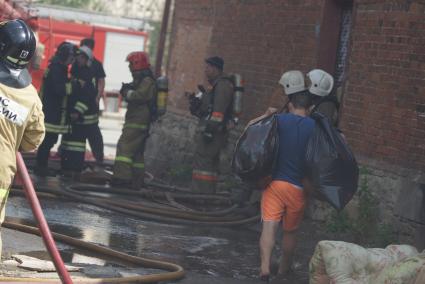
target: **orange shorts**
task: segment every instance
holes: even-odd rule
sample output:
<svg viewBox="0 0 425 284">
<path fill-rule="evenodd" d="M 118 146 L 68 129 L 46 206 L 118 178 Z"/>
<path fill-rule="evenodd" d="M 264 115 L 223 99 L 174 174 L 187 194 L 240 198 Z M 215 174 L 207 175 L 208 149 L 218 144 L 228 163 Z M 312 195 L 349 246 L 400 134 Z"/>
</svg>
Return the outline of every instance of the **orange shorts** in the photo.
<svg viewBox="0 0 425 284">
<path fill-rule="evenodd" d="M 263 192 L 261 204 L 262 216 L 263 221 L 276 221 L 278 222 L 282 221 L 284 231 L 291 231 L 296 230 L 302 221 L 305 205 L 305 198 L 303 190 L 287 182 L 278 180 L 273 180 Z"/>
</svg>

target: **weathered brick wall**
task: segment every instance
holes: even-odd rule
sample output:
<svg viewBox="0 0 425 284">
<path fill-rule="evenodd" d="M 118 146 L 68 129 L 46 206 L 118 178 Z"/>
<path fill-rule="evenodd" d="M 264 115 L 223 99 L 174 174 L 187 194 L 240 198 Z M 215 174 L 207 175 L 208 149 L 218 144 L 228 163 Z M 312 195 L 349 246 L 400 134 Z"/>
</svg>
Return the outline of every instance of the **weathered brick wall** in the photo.
<svg viewBox="0 0 425 284">
<path fill-rule="evenodd" d="M 425 24 L 424 1 L 372 1 L 360 0 L 355 2 L 351 44 L 349 55 L 349 67 L 344 97 L 344 107 L 341 125 L 356 154 L 421 171 L 425 171 L 425 84 L 424 80 L 425 68 Z M 210 55 L 220 55 L 225 59 L 227 72 L 236 72 L 243 75 L 246 86 L 244 101 L 244 121 L 263 112 L 269 104 L 279 105 L 279 96 L 272 96 L 276 91 L 278 78 L 285 69 L 300 69 L 306 71 L 315 66 L 319 56 L 318 49 L 323 1 L 192 1 L 176 1 L 171 58 L 169 73 L 171 81 L 171 105 L 181 112 L 187 112 L 187 103 L 183 95 L 184 91 L 195 90 L 198 83 L 203 81 L 203 59 Z"/>
<path fill-rule="evenodd" d="M 243 120 L 252 118 L 264 112 L 278 87 L 277 82 L 284 70 L 293 69 L 310 70 L 316 63 L 316 59 L 319 31 L 322 9 L 322 0 L 314 0 L 286 1 L 278 0 L 270 1 L 252 0 L 246 1 L 232 0 L 198 1 L 180 0 L 175 2 L 175 11 L 173 24 L 172 45 L 168 72 L 171 84 L 171 106 L 179 110 L 187 112 L 187 103 L 183 95 L 184 91 L 195 90 L 198 83 L 204 81 L 203 71 L 205 58 L 211 55 L 217 55 L 223 57 L 225 64 L 225 72 L 239 73 L 243 76 L 245 83 L 244 112 Z M 279 105 L 279 96 L 273 102 Z"/>
<path fill-rule="evenodd" d="M 280 95 L 276 94 L 280 88 L 277 83 L 283 71 L 296 68 L 307 71 L 316 65 L 322 0 L 283 1 L 279 0 L 268 1 L 256 0 L 219 0 L 207 1 L 179 0 L 175 2 L 170 45 L 169 61 L 167 71 L 170 81 L 170 89 L 168 113 L 161 123 L 154 126 L 154 134 L 149 138 L 146 154 L 148 167 L 158 175 L 177 167 L 191 164 L 192 155 L 194 150 L 192 140 L 196 125 L 196 120 L 190 117 L 187 98 L 183 95 L 187 91 L 195 91 L 198 84 L 205 83 L 204 72 L 204 58 L 214 55 L 222 56 L 225 61 L 225 72 L 242 74 L 245 82 L 245 95 L 243 105 L 243 122 L 231 133 L 228 145 L 224 152 L 222 171 L 230 171 L 229 163 L 234 143 L 242 129 L 244 122 L 263 113 L 270 104 L 277 106 L 281 105 L 283 101 Z"/>
<path fill-rule="evenodd" d="M 402 167 L 424 172 L 425 168 L 425 14 L 425 1 L 358 1 L 355 10 L 355 20 L 352 30 L 352 38 L 348 77 L 344 98 L 344 106 L 342 118 L 342 127 L 356 154 Z"/>
<path fill-rule="evenodd" d="M 195 91 L 197 83 L 204 82 L 203 68 L 205 56 L 220 55 L 225 59 L 225 71 L 241 73 L 245 80 L 244 121 L 261 114 L 270 104 L 279 105 L 280 97 L 275 95 L 278 88 L 277 81 L 284 70 L 299 69 L 306 71 L 316 66 L 319 56 L 319 40 L 325 0 L 276 1 L 246 0 L 220 0 L 206 1 L 180 0 L 175 2 L 170 58 L 168 73 L 170 80 L 170 111 L 188 116 L 185 91 Z M 357 155 L 422 172 L 425 170 L 425 38 L 425 1 L 389 0 L 354 0 L 354 20 L 351 32 L 351 44 L 349 48 L 349 62 L 344 92 L 343 111 L 341 117 L 341 126 Z"/>
<path fill-rule="evenodd" d="M 184 91 L 195 91 L 197 84 L 204 82 L 204 58 L 213 55 L 219 55 L 225 59 L 225 71 L 239 73 L 245 78 L 245 90 L 243 122 L 260 114 L 270 105 L 282 106 L 282 100 L 278 93 L 278 80 L 283 71 L 291 69 L 309 70 L 315 67 L 331 68 L 335 46 L 329 43 L 336 38 L 332 30 L 338 23 L 329 19 L 338 4 L 350 2 L 343 0 L 177 0 L 175 4 L 168 71 L 170 82 L 170 97 L 169 112 L 161 124 L 156 125 L 147 150 L 148 166 L 158 172 L 182 165 L 190 165 L 193 151 L 192 138 L 197 121 L 189 116 L 187 100 L 184 96 Z M 412 181 L 417 185 L 411 187 L 410 194 L 425 195 L 418 184 L 425 182 L 425 1 L 391 0 L 354 0 L 350 46 L 348 46 L 348 67 L 343 87 L 343 108 L 340 125 L 361 164 L 370 169 L 371 190 L 383 200 L 380 204 L 381 216 L 388 221 L 403 211 L 395 212 L 410 189 L 406 184 Z M 232 145 L 243 127 L 243 123 L 231 135 L 224 160 L 228 163 L 232 150 Z M 326 216 L 317 213 L 317 209 L 312 216 Z"/>
</svg>

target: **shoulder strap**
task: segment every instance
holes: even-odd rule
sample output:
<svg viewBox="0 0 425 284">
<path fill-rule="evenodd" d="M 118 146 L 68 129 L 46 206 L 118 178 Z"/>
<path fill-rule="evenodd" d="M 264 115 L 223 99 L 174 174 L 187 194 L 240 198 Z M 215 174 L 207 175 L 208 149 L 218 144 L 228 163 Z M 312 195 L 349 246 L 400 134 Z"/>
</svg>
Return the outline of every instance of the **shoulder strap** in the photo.
<svg viewBox="0 0 425 284">
<path fill-rule="evenodd" d="M 234 83 L 231 78 L 227 77 L 221 77 L 217 79 L 212 88 L 211 93 L 210 101 L 208 109 L 208 111 L 210 114 L 213 110 L 215 95 L 215 89 L 217 85 L 220 81 L 227 81 L 231 83 L 233 87 L 234 88 Z M 233 99 L 235 98 L 232 98 L 232 102 L 228 107 L 225 114 L 225 118 L 223 121 L 225 124 L 231 117 L 231 112 L 233 108 Z M 235 90 L 233 89 L 233 94 L 231 95 L 235 96 L 234 95 Z"/>
</svg>

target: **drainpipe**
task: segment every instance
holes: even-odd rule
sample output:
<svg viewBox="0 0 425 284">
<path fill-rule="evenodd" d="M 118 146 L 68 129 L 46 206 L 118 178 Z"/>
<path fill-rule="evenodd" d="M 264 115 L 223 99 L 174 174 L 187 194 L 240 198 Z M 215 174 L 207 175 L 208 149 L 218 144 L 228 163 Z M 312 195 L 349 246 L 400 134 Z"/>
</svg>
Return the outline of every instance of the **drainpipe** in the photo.
<svg viewBox="0 0 425 284">
<path fill-rule="evenodd" d="M 155 65 L 155 76 L 158 77 L 161 75 L 161 69 L 163 60 L 163 56 L 165 47 L 166 36 L 169 18 L 169 16 L 171 5 L 171 0 L 166 0 L 164 8 L 163 16 L 161 26 L 160 35 L 158 43 L 157 50 Z"/>
<path fill-rule="evenodd" d="M 40 232 L 43 239 L 45 245 L 52 259 L 58 273 L 61 279 L 62 283 L 69 284 L 73 283 L 69 274 L 65 267 L 64 263 L 54 241 L 49 228 L 46 220 L 44 216 L 38 199 L 36 194 L 25 164 L 21 155 L 18 151 L 16 155 L 17 167 L 17 171 L 19 176 L 22 181 L 24 189 L 25 195 L 32 209 L 34 215 L 38 223 Z"/>
</svg>

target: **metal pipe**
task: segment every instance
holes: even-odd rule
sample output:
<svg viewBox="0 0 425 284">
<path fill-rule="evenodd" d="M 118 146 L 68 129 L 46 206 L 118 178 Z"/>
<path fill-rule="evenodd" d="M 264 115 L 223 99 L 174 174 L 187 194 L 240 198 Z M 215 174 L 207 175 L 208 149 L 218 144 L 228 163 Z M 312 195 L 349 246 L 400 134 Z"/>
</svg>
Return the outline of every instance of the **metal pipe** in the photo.
<svg viewBox="0 0 425 284">
<path fill-rule="evenodd" d="M 161 75 L 161 69 L 162 65 L 165 46 L 166 36 L 169 18 L 170 9 L 171 5 L 171 0 L 166 0 L 164 8 L 163 16 L 161 26 L 160 35 L 157 48 L 157 51 L 155 63 L 155 76 L 158 77 Z"/>
<path fill-rule="evenodd" d="M 29 202 L 34 215 L 38 223 L 39 228 L 44 242 L 47 249 L 52 259 L 58 273 L 63 283 L 67 284 L 71 284 L 73 283 L 68 271 L 66 269 L 63 261 L 54 241 L 46 220 L 44 216 L 38 199 L 36 194 L 25 164 L 21 155 L 18 151 L 16 155 L 17 167 L 17 172 L 22 181 L 26 197 Z"/>
</svg>

